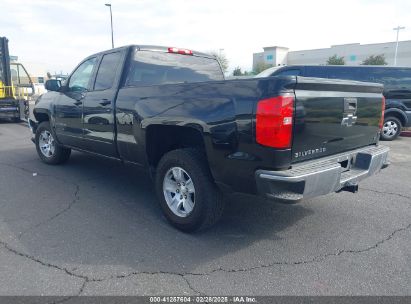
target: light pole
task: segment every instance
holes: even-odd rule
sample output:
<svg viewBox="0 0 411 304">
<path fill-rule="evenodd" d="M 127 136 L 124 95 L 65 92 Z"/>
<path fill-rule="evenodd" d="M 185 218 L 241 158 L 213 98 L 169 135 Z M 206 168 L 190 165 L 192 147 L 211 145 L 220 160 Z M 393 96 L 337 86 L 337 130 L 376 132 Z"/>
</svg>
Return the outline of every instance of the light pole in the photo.
<svg viewBox="0 0 411 304">
<path fill-rule="evenodd" d="M 395 28 L 392 29 L 396 31 L 397 31 L 396 42 L 395 54 L 394 59 L 394 66 L 396 66 L 397 62 L 397 57 L 399 41 L 399 31 L 403 29 L 405 29 L 405 27 L 398 26 Z"/>
<path fill-rule="evenodd" d="M 111 4 L 105 4 L 106 7 L 107 5 L 110 9 L 110 13 L 111 27 L 111 34 L 112 44 L 112 48 L 114 48 L 114 44 L 113 29 L 113 24 L 112 11 Z"/>
</svg>

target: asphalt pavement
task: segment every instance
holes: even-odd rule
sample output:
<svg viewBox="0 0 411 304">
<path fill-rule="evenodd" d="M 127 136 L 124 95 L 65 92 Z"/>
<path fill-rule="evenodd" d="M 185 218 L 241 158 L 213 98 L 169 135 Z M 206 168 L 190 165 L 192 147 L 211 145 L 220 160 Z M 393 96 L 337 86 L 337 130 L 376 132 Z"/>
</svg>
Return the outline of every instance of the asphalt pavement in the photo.
<svg viewBox="0 0 411 304">
<path fill-rule="evenodd" d="M 252 196 L 235 195 L 229 199 L 223 218 L 215 227 L 202 233 L 184 234 L 169 226 L 160 212 L 149 177 L 132 167 L 117 162 L 75 152 L 67 164 L 59 166 L 46 166 L 38 158 L 27 127 L 23 124 L 0 123 L 0 295 L 55 295 L 62 296 L 85 295 L 411 295 L 411 138 L 402 137 L 393 142 L 385 142 L 391 149 L 391 166 L 360 184 L 360 190 L 357 194 L 347 193 L 332 194 L 293 205 L 284 205 Z"/>
</svg>

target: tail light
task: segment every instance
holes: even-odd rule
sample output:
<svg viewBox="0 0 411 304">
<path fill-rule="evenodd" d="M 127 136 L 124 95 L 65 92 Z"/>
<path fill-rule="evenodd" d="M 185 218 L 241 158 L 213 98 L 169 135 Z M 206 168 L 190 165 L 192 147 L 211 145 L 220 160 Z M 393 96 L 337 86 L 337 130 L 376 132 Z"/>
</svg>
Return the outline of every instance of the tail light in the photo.
<svg viewBox="0 0 411 304">
<path fill-rule="evenodd" d="M 284 95 L 261 100 L 257 103 L 256 120 L 256 141 L 262 145 L 282 149 L 291 147 L 293 122 L 294 102 L 294 97 L 291 95 Z"/>
<path fill-rule="evenodd" d="M 181 49 L 173 47 L 169 47 L 168 50 L 169 53 L 173 53 L 185 55 L 193 55 L 193 52 L 191 50 L 185 49 Z"/>
<path fill-rule="evenodd" d="M 385 104 L 385 97 L 383 97 L 382 100 L 382 110 L 381 117 L 379 123 L 379 129 L 382 129 L 383 128 L 384 120 Z"/>
</svg>

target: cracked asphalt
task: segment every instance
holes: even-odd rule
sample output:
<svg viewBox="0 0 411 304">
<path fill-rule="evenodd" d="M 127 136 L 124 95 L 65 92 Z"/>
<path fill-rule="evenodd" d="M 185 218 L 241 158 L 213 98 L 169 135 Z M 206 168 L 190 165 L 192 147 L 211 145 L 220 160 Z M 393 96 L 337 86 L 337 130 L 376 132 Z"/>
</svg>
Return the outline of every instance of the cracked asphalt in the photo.
<svg viewBox="0 0 411 304">
<path fill-rule="evenodd" d="M 213 228 L 205 232 L 189 235 L 175 230 L 166 223 L 157 205 L 153 188 L 148 177 L 131 166 L 125 166 L 120 163 L 74 152 L 69 162 L 61 166 L 47 166 L 39 161 L 26 125 L 0 122 L 0 295 L 50 295 L 61 296 L 90 295 L 372 295 L 411 295 L 411 138 L 402 138 L 385 144 L 391 147 L 391 166 L 379 174 L 363 182 L 357 194 L 345 193 L 333 194 L 292 205 L 284 205 L 254 197 L 238 195 L 230 197 L 222 220 Z"/>
</svg>

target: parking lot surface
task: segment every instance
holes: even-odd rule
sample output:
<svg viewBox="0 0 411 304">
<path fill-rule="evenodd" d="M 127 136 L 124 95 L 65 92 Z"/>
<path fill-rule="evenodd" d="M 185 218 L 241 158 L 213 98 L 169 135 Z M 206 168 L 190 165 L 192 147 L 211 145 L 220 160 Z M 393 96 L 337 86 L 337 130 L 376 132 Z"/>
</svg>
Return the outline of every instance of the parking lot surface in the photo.
<svg viewBox="0 0 411 304">
<path fill-rule="evenodd" d="M 391 147 L 391 166 L 379 174 L 363 182 L 357 194 L 343 193 L 324 196 L 293 205 L 284 205 L 254 197 L 237 195 L 230 197 L 222 220 L 210 230 L 194 234 L 184 234 L 169 226 L 161 214 L 149 178 L 132 166 L 125 166 L 117 162 L 75 152 L 67 164 L 60 166 L 50 166 L 40 163 L 26 125 L 0 122 L 0 295 L 199 295 L 411 295 L 411 138 L 400 138 L 396 141 L 382 143 Z"/>
</svg>

